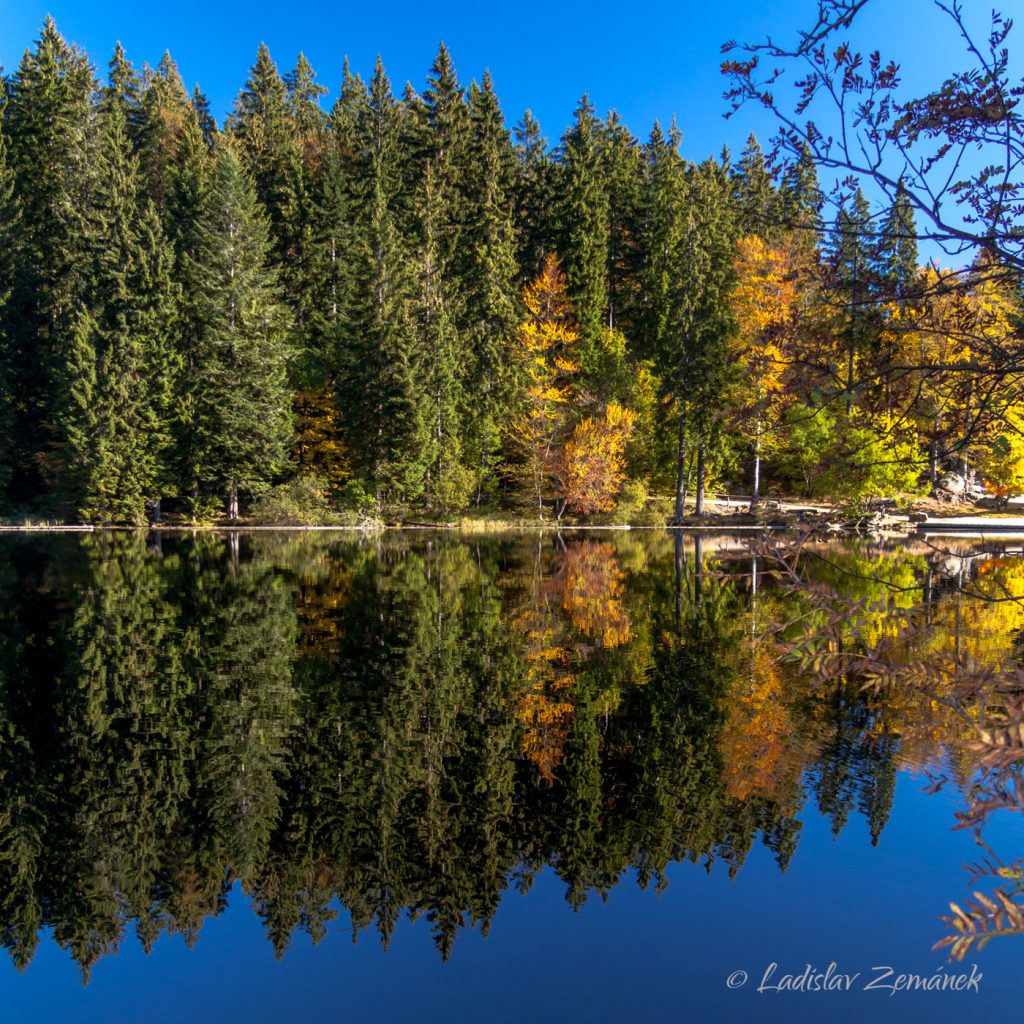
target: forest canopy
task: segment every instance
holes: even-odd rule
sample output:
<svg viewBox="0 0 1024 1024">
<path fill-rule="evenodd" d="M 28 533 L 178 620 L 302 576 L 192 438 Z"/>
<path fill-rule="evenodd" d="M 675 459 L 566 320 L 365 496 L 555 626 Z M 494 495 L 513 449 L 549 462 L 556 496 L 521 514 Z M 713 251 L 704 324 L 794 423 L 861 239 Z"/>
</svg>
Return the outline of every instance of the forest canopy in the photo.
<svg viewBox="0 0 1024 1024">
<path fill-rule="evenodd" d="M 826 226 L 814 154 L 807 145 L 777 167 L 752 135 L 741 153 L 692 162 L 682 158 L 678 125 L 655 125 L 639 140 L 613 111 L 602 116 L 584 95 L 562 137 L 552 146 L 529 111 L 511 128 L 489 74 L 464 86 L 442 44 L 421 90 L 395 90 L 380 59 L 367 82 L 346 65 L 334 105 L 304 56 L 283 75 L 262 45 L 228 118 L 218 126 L 199 88 L 189 93 L 171 56 L 136 69 L 118 44 L 104 77 L 48 18 L 35 44 L 3 79 L 0 158 L 0 505 L 7 515 L 138 525 L 170 513 L 194 522 L 249 513 L 268 523 L 514 512 L 531 517 L 661 521 L 715 487 L 757 496 L 769 490 L 840 502 L 926 492 L 946 470 L 978 475 L 997 498 L 1024 490 L 1020 277 L 998 250 L 980 249 L 969 267 L 920 266 L 914 204 L 902 188 L 879 210 L 855 187 Z"/>
</svg>

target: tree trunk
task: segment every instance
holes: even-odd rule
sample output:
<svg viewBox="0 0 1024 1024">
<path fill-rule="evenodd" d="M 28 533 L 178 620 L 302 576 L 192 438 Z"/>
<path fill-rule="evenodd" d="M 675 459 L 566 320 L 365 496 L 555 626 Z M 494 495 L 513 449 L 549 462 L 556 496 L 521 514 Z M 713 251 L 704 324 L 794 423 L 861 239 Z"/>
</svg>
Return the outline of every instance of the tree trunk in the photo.
<svg viewBox="0 0 1024 1024">
<path fill-rule="evenodd" d="M 755 443 L 753 481 L 751 503 L 751 507 L 756 503 L 759 497 L 760 478 L 761 450 L 761 418 L 759 413 L 757 420 Z"/>
<path fill-rule="evenodd" d="M 703 441 L 697 446 L 697 472 L 695 513 L 699 518 L 705 514 L 705 480 L 706 476 L 705 455 L 705 445 Z"/>
<path fill-rule="evenodd" d="M 680 415 L 677 454 L 677 472 L 674 523 L 681 524 L 684 518 L 685 512 L 686 456 L 686 436 L 685 421 L 681 412 Z"/>
<path fill-rule="evenodd" d="M 238 519 L 238 491 L 237 484 L 233 482 L 229 486 L 228 509 L 228 516 L 230 520 L 235 521 Z"/>
</svg>

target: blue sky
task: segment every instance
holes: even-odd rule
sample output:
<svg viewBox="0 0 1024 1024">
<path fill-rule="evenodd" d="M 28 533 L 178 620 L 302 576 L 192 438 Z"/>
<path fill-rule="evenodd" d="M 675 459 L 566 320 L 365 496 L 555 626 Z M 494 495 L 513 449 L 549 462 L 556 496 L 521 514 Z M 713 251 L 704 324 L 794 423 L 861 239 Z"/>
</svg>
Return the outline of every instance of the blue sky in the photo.
<svg viewBox="0 0 1024 1024">
<path fill-rule="evenodd" d="M 229 109 L 262 39 L 284 73 L 302 49 L 333 96 L 346 53 L 355 69 L 368 74 L 379 51 L 398 89 L 409 79 L 419 89 L 441 38 L 451 48 L 461 78 L 467 82 L 490 67 L 509 122 L 516 121 L 526 107 L 534 109 L 549 140 L 560 136 L 581 94 L 588 91 L 601 113 L 614 106 L 637 135 L 644 139 L 656 117 L 666 123 L 674 114 L 684 132 L 684 155 L 697 159 L 720 151 L 724 143 L 737 151 L 751 130 L 767 139 L 771 124 L 752 110 L 726 123 L 719 48 L 725 39 L 758 40 L 768 32 L 783 37 L 815 16 L 816 0 L 735 0 L 725 3 L 689 0 L 560 2 L 525 0 L 516 4 L 420 3 L 317 3 L 310 0 L 154 4 L 84 0 L 6 0 L 0 4 L 0 63 L 9 72 L 35 39 L 44 15 L 51 12 L 65 36 L 83 46 L 103 71 L 118 38 L 136 64 L 157 62 L 165 48 L 176 58 L 187 85 L 201 84 L 219 118 Z M 875 0 L 863 17 L 864 34 L 908 52 L 907 78 L 934 81 L 960 60 L 955 38 L 932 10 L 930 0 Z"/>
</svg>

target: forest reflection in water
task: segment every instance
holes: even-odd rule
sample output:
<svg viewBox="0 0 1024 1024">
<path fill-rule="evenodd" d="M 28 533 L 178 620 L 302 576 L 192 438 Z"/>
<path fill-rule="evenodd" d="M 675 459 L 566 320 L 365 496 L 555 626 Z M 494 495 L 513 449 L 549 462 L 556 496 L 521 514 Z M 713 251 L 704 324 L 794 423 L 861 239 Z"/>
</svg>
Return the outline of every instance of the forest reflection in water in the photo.
<svg viewBox="0 0 1024 1024">
<path fill-rule="evenodd" d="M 239 883 L 279 954 L 299 931 L 320 939 L 344 907 L 354 930 L 374 929 L 386 944 L 404 916 L 425 917 L 444 958 L 465 926 L 487 930 L 507 889 L 526 891 L 543 866 L 554 868 L 572 906 L 609 891 L 631 871 L 641 886 L 659 888 L 672 861 L 695 861 L 715 871 L 738 872 L 754 843 L 765 844 L 783 872 L 799 848 L 802 811 L 814 805 L 837 833 L 854 826 L 876 843 L 890 816 L 897 772 L 908 763 L 967 790 L 978 777 L 977 714 L 931 688 L 862 686 L 874 645 L 910 665 L 969 662 L 1012 675 L 1020 668 L 1024 619 L 1024 560 L 1002 548 L 937 552 L 920 543 L 833 543 L 803 550 L 799 586 L 736 538 L 647 532 L 510 534 L 472 538 L 416 532 L 357 539 L 314 533 L 13 535 L 0 540 L 0 933 L 16 967 L 29 965 L 44 928 L 87 972 L 134 930 L 147 950 L 161 933 L 181 933 L 191 943 Z M 835 656 L 859 656 L 857 671 L 837 671 Z M 822 593 L 842 601 L 842 614 L 831 613 Z M 935 902 L 940 911 L 960 879 Z"/>
</svg>

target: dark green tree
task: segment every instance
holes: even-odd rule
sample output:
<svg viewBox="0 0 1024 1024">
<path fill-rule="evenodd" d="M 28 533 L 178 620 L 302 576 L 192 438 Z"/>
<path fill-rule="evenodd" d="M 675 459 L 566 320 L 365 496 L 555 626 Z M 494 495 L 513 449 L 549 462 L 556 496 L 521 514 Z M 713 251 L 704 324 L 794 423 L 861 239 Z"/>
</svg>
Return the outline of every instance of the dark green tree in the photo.
<svg viewBox="0 0 1024 1024">
<path fill-rule="evenodd" d="M 173 390 L 179 379 L 173 337 L 179 313 L 180 290 L 172 278 L 173 255 L 152 203 L 141 194 L 137 159 L 132 155 L 125 109 L 116 102 L 102 113 L 87 223 L 88 268 L 82 308 L 66 368 L 66 394 L 58 414 L 67 460 L 63 480 L 76 514 L 86 521 L 143 523 L 147 502 L 156 502 L 172 483 L 166 471 L 167 455 L 173 436 Z"/>
<path fill-rule="evenodd" d="M 26 52 L 14 74 L 8 80 L 4 126 L 9 142 L 8 157 L 21 210 L 19 241 L 6 322 L 11 394 L 15 397 L 11 443 L 15 459 L 13 487 L 20 501 L 42 498 L 45 486 L 53 484 L 61 463 L 57 410 L 63 394 L 64 372 L 81 295 L 85 265 L 85 217 L 89 184 L 90 102 L 95 86 L 93 71 L 85 55 L 64 41 L 51 18 L 47 18 L 35 49 Z"/>
<path fill-rule="evenodd" d="M 359 157 L 352 214 L 353 240 L 352 245 L 353 285 L 345 315 L 344 333 L 339 348 L 339 389 L 354 466 L 380 502 L 412 501 L 422 493 L 425 475 L 431 460 L 432 413 L 414 315 L 415 281 L 412 259 L 394 202 L 403 174 L 403 154 L 400 150 L 401 113 L 396 105 L 382 61 L 378 59 L 366 102 L 358 116 Z"/>
<path fill-rule="evenodd" d="M 292 428 L 291 405 L 287 379 L 289 317 L 281 301 L 276 273 L 270 265 L 270 245 L 266 218 L 257 204 L 254 188 L 232 144 L 221 146 L 199 210 L 191 271 L 193 286 L 186 297 L 192 342 L 195 375 L 188 378 L 192 391 L 188 429 L 192 438 L 190 456 L 185 471 L 194 514 L 200 512 L 199 498 L 217 491 L 226 497 L 229 518 L 238 518 L 239 492 L 258 493 L 285 467 Z"/>
<path fill-rule="evenodd" d="M 588 96 L 584 96 L 576 110 L 573 123 L 564 135 L 559 152 L 558 216 L 561 239 L 560 253 L 569 284 L 569 294 L 580 331 L 581 351 L 584 373 L 596 360 L 607 307 L 608 236 L 608 195 L 601 160 L 601 126 Z"/>
</svg>

